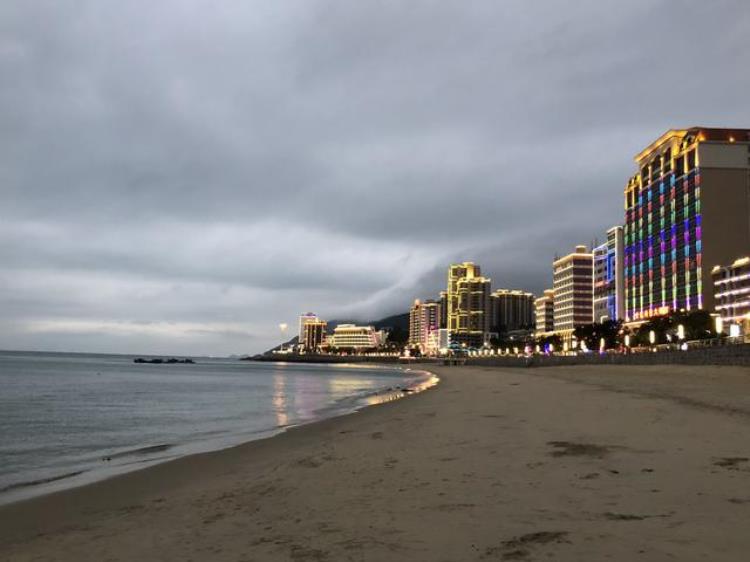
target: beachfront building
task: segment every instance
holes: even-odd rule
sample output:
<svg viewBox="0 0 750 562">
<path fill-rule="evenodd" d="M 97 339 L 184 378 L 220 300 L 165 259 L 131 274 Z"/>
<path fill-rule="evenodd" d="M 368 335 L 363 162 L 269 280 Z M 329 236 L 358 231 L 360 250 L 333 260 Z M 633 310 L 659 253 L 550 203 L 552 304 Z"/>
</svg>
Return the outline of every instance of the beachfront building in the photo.
<svg viewBox="0 0 750 562">
<path fill-rule="evenodd" d="M 607 241 L 593 249 L 594 272 L 593 291 L 593 321 L 602 322 L 606 320 L 618 320 L 624 318 L 624 294 L 623 255 L 623 229 L 620 225 L 607 230 Z"/>
<path fill-rule="evenodd" d="M 440 306 L 440 310 L 439 327 L 442 329 L 448 329 L 448 295 L 447 291 L 441 291 L 439 297 Z"/>
<path fill-rule="evenodd" d="M 750 256 L 746 256 L 736 260 L 730 265 L 723 266 L 717 265 L 711 270 L 714 294 L 715 310 L 722 318 L 725 331 L 729 332 L 731 325 L 746 325 L 750 317 Z"/>
<path fill-rule="evenodd" d="M 386 336 L 383 331 L 378 331 L 372 326 L 359 326 L 352 324 L 341 324 L 335 327 L 333 334 L 327 340 L 328 345 L 331 349 L 357 352 L 376 349 L 382 346 L 385 342 Z"/>
<path fill-rule="evenodd" d="M 572 335 L 575 327 L 593 323 L 593 254 L 587 250 L 586 245 L 578 245 L 572 253 L 554 260 L 553 265 L 554 315 L 554 331 L 565 340 L 569 339 Z"/>
<path fill-rule="evenodd" d="M 439 301 L 431 300 L 421 301 L 417 298 L 410 310 L 409 325 L 409 344 L 414 347 L 418 347 L 422 353 L 429 353 L 437 351 L 438 347 L 438 331 L 440 327 L 441 305 Z"/>
<path fill-rule="evenodd" d="M 490 294 L 491 325 L 490 330 L 497 334 L 533 329 L 534 327 L 535 306 L 534 302 L 535 298 L 533 294 L 520 290 L 498 289 Z"/>
<path fill-rule="evenodd" d="M 315 314 L 310 312 L 300 315 L 299 319 L 298 340 L 301 344 L 304 340 L 305 334 L 305 325 L 308 323 L 312 323 L 319 322 L 320 318 Z"/>
<path fill-rule="evenodd" d="M 544 291 L 543 295 L 535 300 L 535 325 L 536 329 L 535 334 L 538 337 L 554 332 L 554 289 L 548 289 Z"/>
<path fill-rule="evenodd" d="M 460 264 L 454 264 L 449 267 L 448 276 L 447 296 L 448 308 L 447 321 L 452 343 L 470 347 L 480 347 L 489 341 L 490 325 L 490 296 L 491 280 L 481 276 L 480 267 L 472 262 L 464 262 Z"/>
<path fill-rule="evenodd" d="M 738 256 L 745 255 L 750 247 L 750 130 L 694 127 L 687 129 L 668 131 L 635 156 L 638 171 L 627 183 L 625 190 L 624 262 L 625 280 L 625 321 L 636 322 L 677 310 L 714 309 L 714 287 L 709 275 L 714 267 L 729 264 Z"/>
<path fill-rule="evenodd" d="M 316 317 L 312 319 L 305 314 L 305 321 L 300 323 L 300 336 L 298 342 L 301 347 L 304 351 L 316 351 L 323 345 L 326 334 L 327 322 Z"/>
</svg>

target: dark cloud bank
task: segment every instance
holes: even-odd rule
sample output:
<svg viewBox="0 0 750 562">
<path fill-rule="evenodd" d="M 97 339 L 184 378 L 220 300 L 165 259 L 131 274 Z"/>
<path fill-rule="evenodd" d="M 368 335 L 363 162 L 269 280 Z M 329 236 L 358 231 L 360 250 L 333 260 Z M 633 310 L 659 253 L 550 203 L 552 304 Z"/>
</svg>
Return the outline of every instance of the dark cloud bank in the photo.
<svg viewBox="0 0 750 562">
<path fill-rule="evenodd" d="M 103 0 L 65 3 L 7 0 L 0 11 L 0 348 L 220 354 L 259 351 L 278 341 L 278 325 L 309 309 L 327 317 L 384 315 L 406 309 L 412 297 L 434 295 L 444 284 L 444 267 L 452 260 L 477 259 L 496 284 L 540 291 L 550 283 L 550 258 L 622 221 L 621 189 L 632 169 L 632 156 L 666 128 L 698 124 L 748 126 L 750 4 L 743 0 L 708 2 L 384 2 L 118 2 Z"/>
</svg>

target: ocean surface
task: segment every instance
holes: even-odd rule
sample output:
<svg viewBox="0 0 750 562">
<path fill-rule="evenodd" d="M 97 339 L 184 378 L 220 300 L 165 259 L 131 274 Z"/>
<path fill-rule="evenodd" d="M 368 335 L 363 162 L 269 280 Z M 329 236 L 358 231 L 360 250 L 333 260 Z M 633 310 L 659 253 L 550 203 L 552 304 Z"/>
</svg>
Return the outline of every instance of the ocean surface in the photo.
<svg viewBox="0 0 750 562">
<path fill-rule="evenodd" d="M 0 504 L 81 484 L 192 453 L 215 450 L 276 434 L 285 428 L 353 411 L 362 406 L 395 397 L 394 388 L 426 384 L 426 373 L 372 366 L 259 363 L 226 359 L 195 358 L 195 364 L 133 364 L 133 356 L 0 351 Z"/>
</svg>

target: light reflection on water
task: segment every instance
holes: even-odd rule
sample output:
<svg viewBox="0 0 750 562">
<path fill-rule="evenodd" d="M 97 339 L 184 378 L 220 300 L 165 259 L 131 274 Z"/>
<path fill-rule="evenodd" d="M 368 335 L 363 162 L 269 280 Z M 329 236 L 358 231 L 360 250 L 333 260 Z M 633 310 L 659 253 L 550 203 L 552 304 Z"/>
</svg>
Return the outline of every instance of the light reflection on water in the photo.
<svg viewBox="0 0 750 562">
<path fill-rule="evenodd" d="M 408 385 L 422 388 L 429 380 L 423 373 L 370 366 L 275 364 L 221 360 L 197 359 L 195 365 L 133 365 L 132 357 L 100 355 L 0 352 L 0 503 L 7 501 L 8 489 L 30 495 L 26 483 L 47 480 L 80 471 L 89 479 L 195 452 L 213 450 L 274 434 L 281 429 L 395 399 L 406 393 L 383 390 Z M 56 488 L 67 487 L 85 478 L 78 476 L 55 481 Z"/>
</svg>

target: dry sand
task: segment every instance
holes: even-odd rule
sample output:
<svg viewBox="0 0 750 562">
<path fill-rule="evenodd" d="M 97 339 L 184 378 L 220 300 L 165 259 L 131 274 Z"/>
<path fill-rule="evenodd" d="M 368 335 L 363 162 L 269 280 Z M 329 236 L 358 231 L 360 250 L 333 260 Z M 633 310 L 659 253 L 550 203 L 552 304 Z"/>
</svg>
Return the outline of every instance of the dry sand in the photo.
<svg viewBox="0 0 750 562">
<path fill-rule="evenodd" d="M 445 378 L 437 388 L 410 398 L 366 409 L 360 413 L 299 428 L 274 438 L 215 453 L 197 455 L 73 490 L 0 507 L 0 560 L 73 561 L 193 560 L 262 561 L 290 560 L 417 561 L 524 560 L 587 561 L 681 560 L 744 561 L 750 557 L 750 369 L 723 367 L 672 367 L 594 366 L 534 369 L 435 368 Z"/>
</svg>

